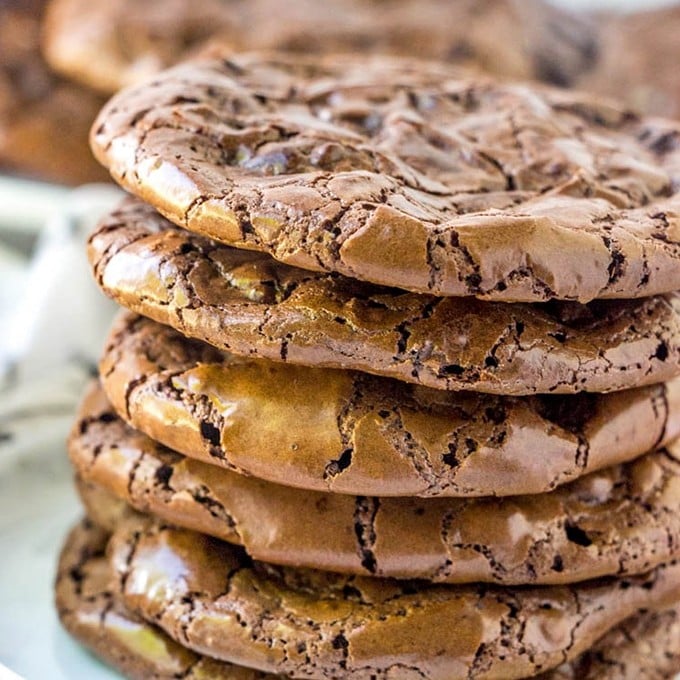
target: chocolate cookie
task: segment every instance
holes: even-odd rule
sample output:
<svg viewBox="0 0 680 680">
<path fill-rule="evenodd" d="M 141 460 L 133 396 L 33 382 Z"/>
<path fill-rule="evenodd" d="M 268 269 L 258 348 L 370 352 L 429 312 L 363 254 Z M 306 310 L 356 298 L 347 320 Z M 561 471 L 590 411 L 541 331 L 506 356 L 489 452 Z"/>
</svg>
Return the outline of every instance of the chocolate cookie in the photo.
<svg viewBox="0 0 680 680">
<path fill-rule="evenodd" d="M 121 524 L 134 518 L 139 519 L 142 515 L 121 499 L 103 486 L 90 481 L 87 481 L 76 472 L 74 478 L 74 485 L 80 500 L 85 509 L 87 518 L 95 525 L 110 534 L 114 532 Z"/>
<path fill-rule="evenodd" d="M 98 655 L 131 678 L 143 680 L 169 680 L 181 677 L 190 680 L 271 680 L 283 678 L 203 657 L 180 646 L 161 631 L 125 609 L 112 587 L 110 568 L 104 553 L 106 535 L 88 522 L 83 522 L 71 532 L 62 551 L 56 586 L 57 605 L 62 622 L 69 632 Z M 542 680 L 617 680 L 640 678 L 659 680 L 670 677 L 680 665 L 680 607 L 662 612 L 652 611 L 637 615 L 615 628 L 586 652 L 573 661 L 540 676 Z"/>
<path fill-rule="evenodd" d="M 596 301 L 588 305 L 555 301 L 543 304 L 514 304 L 482 302 L 471 298 L 441 298 L 378 287 L 335 275 L 313 273 L 276 262 L 265 254 L 233 249 L 173 226 L 144 204 L 131 198 L 105 218 L 89 240 L 89 255 L 97 282 L 107 294 L 126 307 L 235 354 L 315 366 L 354 369 L 441 389 L 468 390 L 508 395 L 613 391 L 666 381 L 680 372 L 680 299 L 674 295 L 622 301 Z"/>
<path fill-rule="evenodd" d="M 640 573 L 680 555 L 680 445 L 653 453 L 631 463 L 592 474 L 548 494 L 507 498 L 447 499 L 382 498 L 303 491 L 244 476 L 176 454 L 135 431 L 116 418 L 99 389 L 87 395 L 69 442 L 70 457 L 79 477 L 103 487 L 141 512 L 152 513 L 171 523 L 244 546 L 250 556 L 258 560 L 339 572 L 455 583 L 474 582 L 568 584 L 605 575 Z"/>
<path fill-rule="evenodd" d="M 0 4 L 0 170 L 8 170 L 64 184 L 79 184 L 84 182 L 108 180 L 108 176 L 93 158 L 87 143 L 89 129 L 105 100 L 80 87 L 66 82 L 50 73 L 39 52 L 40 20 L 43 2 L 36 0 L 4 0 Z"/>
<path fill-rule="evenodd" d="M 605 395 L 587 394 L 514 398 L 434 390 L 355 372 L 303 367 L 240 358 L 188 339 L 173 329 L 128 313 L 115 322 L 100 363 L 102 384 L 118 413 L 133 426 L 171 448 L 186 455 L 288 486 L 365 495 L 398 496 L 497 496 L 542 493 L 589 472 L 631 459 L 680 437 L 680 381 Z"/>
<path fill-rule="evenodd" d="M 391 0 L 389 6 L 370 0 L 298 0 L 287 5 L 284 17 L 276 0 L 127 0 L 88 2 L 84 0 L 52 0 L 47 17 L 45 48 L 47 57 L 56 70 L 108 95 L 186 57 L 208 39 L 218 39 L 231 50 L 258 49 L 281 49 L 307 53 L 339 51 L 358 53 L 387 53 L 439 58 L 517 78 L 541 78 L 566 85 L 591 64 L 596 53 L 595 27 L 581 16 L 557 9 L 540 0 L 456 0 Z"/>
<path fill-rule="evenodd" d="M 383 58 L 292 58 L 245 55 L 230 57 L 219 53 L 170 69 L 149 82 L 116 95 L 101 112 L 91 137 L 95 155 L 124 187 L 152 204 L 176 224 L 238 247 L 265 252 L 288 264 L 436 295 L 470 295 L 493 300 L 516 301 L 641 297 L 680 289 L 680 183 L 680 146 L 672 143 L 680 129 L 677 123 L 643 119 L 581 94 L 467 78 L 441 64 Z"/>
<path fill-rule="evenodd" d="M 88 521 L 83 521 L 70 532 L 61 554 L 56 583 L 56 605 L 61 622 L 72 635 L 108 663 L 124 673 L 126 677 L 142 680 L 258 680 L 274 680 L 275 676 L 202 657 L 172 640 L 161 631 L 128 612 L 123 606 L 112 589 L 112 573 L 104 552 L 109 535 Z"/>
<path fill-rule="evenodd" d="M 298 678 L 424 678 L 442 680 L 477 677 L 520 678 L 546 671 L 578 656 L 610 630 L 642 609 L 666 608 L 680 597 L 680 565 L 661 567 L 644 576 L 596 581 L 575 586 L 512 589 L 493 587 L 428 585 L 422 582 L 376 579 L 278 567 L 249 560 L 239 549 L 197 533 L 142 523 L 122 526 L 114 534 L 108 550 L 115 572 L 115 586 L 125 606 L 191 649 L 230 662 Z"/>
</svg>

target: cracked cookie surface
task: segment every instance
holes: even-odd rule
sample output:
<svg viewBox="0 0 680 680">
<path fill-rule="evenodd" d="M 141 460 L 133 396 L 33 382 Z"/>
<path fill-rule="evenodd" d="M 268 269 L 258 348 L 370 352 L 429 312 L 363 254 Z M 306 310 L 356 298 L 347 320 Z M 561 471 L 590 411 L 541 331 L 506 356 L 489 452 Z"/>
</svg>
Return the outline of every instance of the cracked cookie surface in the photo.
<svg viewBox="0 0 680 680">
<path fill-rule="evenodd" d="M 89 240 L 88 252 L 96 280 L 104 291 L 122 305 L 234 354 L 295 364 L 359 370 L 440 389 L 465 390 L 510 395 L 543 393 L 606 392 L 663 382 L 680 373 L 680 297 L 672 295 L 632 300 L 600 300 L 584 305 L 566 300 L 540 304 L 487 302 L 469 298 L 441 298 L 371 285 L 337 275 L 308 271 L 279 263 L 265 254 L 228 247 L 174 226 L 140 200 L 129 199 L 104 218 Z"/>
<path fill-rule="evenodd" d="M 158 629 L 127 611 L 114 592 L 111 568 L 105 556 L 108 534 L 87 520 L 82 520 L 70 533 L 61 552 L 56 582 L 56 604 L 60 620 L 69 633 L 109 664 L 123 673 L 125 677 L 138 680 L 272 680 L 279 677 L 203 657 L 181 646 Z"/>
<path fill-rule="evenodd" d="M 143 680 L 168 680 L 180 677 L 190 680 L 283 680 L 284 676 L 272 675 L 222 662 L 192 652 L 173 641 L 159 629 L 131 613 L 124 607 L 114 590 L 110 566 L 105 557 L 106 534 L 85 520 L 73 530 L 67 539 L 60 558 L 56 587 L 56 600 L 61 620 L 68 631 L 96 654 L 131 678 Z M 670 677 L 680 663 L 680 610 L 676 608 L 661 612 L 652 611 L 637 615 L 615 628 L 574 661 L 541 675 L 541 680 L 621 680 L 633 678 L 660 680 Z"/>
<path fill-rule="evenodd" d="M 434 390 L 361 373 L 296 366 L 241 358 L 215 349 L 146 318 L 126 313 L 116 322 L 108 338 L 100 364 L 101 383 L 119 415 L 152 438 L 186 455 L 288 486 L 355 494 L 385 496 L 502 496 L 545 492 L 587 473 L 634 458 L 680 436 L 680 381 L 604 395 L 587 394 L 514 398 Z"/>
<path fill-rule="evenodd" d="M 389 6 L 370 0 L 298 0 L 287 5 L 283 17 L 277 0 L 125 0 L 90 2 L 86 0 L 51 0 L 46 23 L 45 52 L 54 69 L 108 95 L 186 57 L 208 39 L 219 41 L 233 51 L 248 49 L 273 49 L 309 53 L 321 52 L 386 53 L 435 58 L 488 70 L 513 78 L 538 78 L 566 86 L 593 62 L 597 49 L 594 25 L 581 15 L 561 10 L 542 0 L 456 0 L 391 0 Z"/>
<path fill-rule="evenodd" d="M 630 463 L 596 472 L 548 494 L 504 498 L 450 499 L 385 498 L 304 491 L 245 476 L 181 456 L 125 425 L 115 414 L 99 388 L 93 387 L 84 401 L 69 442 L 70 458 L 80 478 L 101 487 L 141 512 L 148 512 L 176 525 L 244 546 L 251 558 L 269 562 L 338 572 L 401 578 L 416 578 L 448 583 L 489 582 L 508 584 L 557 584 L 577 582 L 602 576 L 640 573 L 680 556 L 680 445 L 675 444 Z"/>
<path fill-rule="evenodd" d="M 274 566 L 248 560 L 240 549 L 200 534 L 143 522 L 118 527 L 108 548 L 115 574 L 114 587 L 130 611 L 153 623 L 187 647 L 227 661 L 299 678 L 427 678 L 431 680 L 454 680 L 473 677 L 521 678 L 544 672 L 580 655 L 603 635 L 642 609 L 665 608 L 680 597 L 680 565 L 661 567 L 644 576 L 594 581 L 574 586 L 511 589 L 487 586 L 434 586 L 420 582 L 377 579 Z"/>
<path fill-rule="evenodd" d="M 388 58 L 309 57 L 216 54 L 170 69 L 147 83 L 119 93 L 106 105 L 92 131 L 93 152 L 117 181 L 181 226 L 241 248 L 263 251 L 288 264 L 426 293 L 514 301 L 579 300 L 641 297 L 680 289 L 680 223 L 678 123 L 644 118 L 578 93 L 463 77 L 446 65 Z"/>
</svg>

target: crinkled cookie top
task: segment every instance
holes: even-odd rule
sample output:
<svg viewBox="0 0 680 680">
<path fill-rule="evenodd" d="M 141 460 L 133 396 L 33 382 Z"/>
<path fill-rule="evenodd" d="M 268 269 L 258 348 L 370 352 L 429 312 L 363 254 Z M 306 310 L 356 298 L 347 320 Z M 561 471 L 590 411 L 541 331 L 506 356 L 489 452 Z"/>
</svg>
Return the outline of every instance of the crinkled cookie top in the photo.
<svg viewBox="0 0 680 680">
<path fill-rule="evenodd" d="M 392 58 L 325 57 L 312 59 L 248 54 L 227 58 L 218 51 L 165 72 L 145 84 L 119 93 L 102 111 L 92 133 L 93 151 L 122 185 L 150 203 L 177 224 L 240 248 L 262 250 L 287 263 L 311 270 L 333 271 L 371 282 L 440 295 L 468 295 L 506 301 L 580 300 L 639 297 L 680 289 L 680 199 L 677 194 L 680 152 L 678 123 L 639 118 L 610 104 L 575 93 L 519 84 L 501 84 L 468 75 L 447 65 Z"/>
</svg>

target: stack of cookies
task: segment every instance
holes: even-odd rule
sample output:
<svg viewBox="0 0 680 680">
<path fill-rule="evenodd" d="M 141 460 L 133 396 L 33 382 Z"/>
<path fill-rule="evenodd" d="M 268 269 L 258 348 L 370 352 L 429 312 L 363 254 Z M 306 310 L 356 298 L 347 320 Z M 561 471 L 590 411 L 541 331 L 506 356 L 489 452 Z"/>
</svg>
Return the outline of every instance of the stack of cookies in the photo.
<svg viewBox="0 0 680 680">
<path fill-rule="evenodd" d="M 58 613 L 72 634 L 132 678 L 370 678 L 390 680 L 480 678 L 669 678 L 680 665 L 680 443 L 680 298 L 680 125 L 639 117 L 584 95 L 471 77 L 443 64 L 394 59 L 223 54 L 216 50 L 113 97 L 92 129 L 94 153 L 131 196 L 104 220 L 90 239 L 89 254 L 98 285 L 126 309 L 112 330 L 100 366 L 100 383 L 87 393 L 70 441 L 70 453 L 89 518 L 71 532 L 62 555 L 57 582 Z"/>
</svg>

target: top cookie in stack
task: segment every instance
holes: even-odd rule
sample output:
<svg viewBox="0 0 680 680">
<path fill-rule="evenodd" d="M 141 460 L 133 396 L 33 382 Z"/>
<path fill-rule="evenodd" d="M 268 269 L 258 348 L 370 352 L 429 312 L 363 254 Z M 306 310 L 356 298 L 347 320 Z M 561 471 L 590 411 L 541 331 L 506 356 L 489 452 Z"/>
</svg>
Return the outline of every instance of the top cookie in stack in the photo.
<svg viewBox="0 0 680 680">
<path fill-rule="evenodd" d="M 207 59 L 171 69 L 148 84 L 117 97 L 103 110 L 92 136 L 94 152 L 120 184 L 149 203 L 177 225 L 235 247 L 265 252 L 282 262 L 309 270 L 333 272 L 378 284 L 442 296 L 474 296 L 491 300 L 539 302 L 554 299 L 587 302 L 596 298 L 637 298 L 680 289 L 680 228 L 676 179 L 680 155 L 675 124 L 638 118 L 607 103 L 565 92 L 467 79 L 443 65 L 383 59 L 326 58 L 313 61 L 245 56 Z"/>
<path fill-rule="evenodd" d="M 308 58 L 266 54 L 228 55 L 215 50 L 113 97 L 92 129 L 94 152 L 132 196 L 103 220 L 90 240 L 89 255 L 100 287 L 131 311 L 115 326 L 100 366 L 103 389 L 87 396 L 69 445 L 90 518 L 104 531 L 94 541 L 85 525 L 69 538 L 58 581 L 58 604 L 65 624 L 105 655 L 113 632 L 102 623 L 98 633 L 77 623 L 83 609 L 73 577 L 94 568 L 102 577 L 92 596 L 159 628 L 182 646 L 220 661 L 296 678 L 529 678 L 575 660 L 604 636 L 646 625 L 640 611 L 670 609 L 680 599 L 678 462 L 680 342 L 680 223 L 677 216 L 678 128 L 671 122 L 646 120 L 582 95 L 482 79 L 441 64 L 383 58 Z M 139 670 L 149 660 L 126 645 L 120 666 Z M 663 652 L 674 661 L 678 641 L 671 635 Z"/>
</svg>

